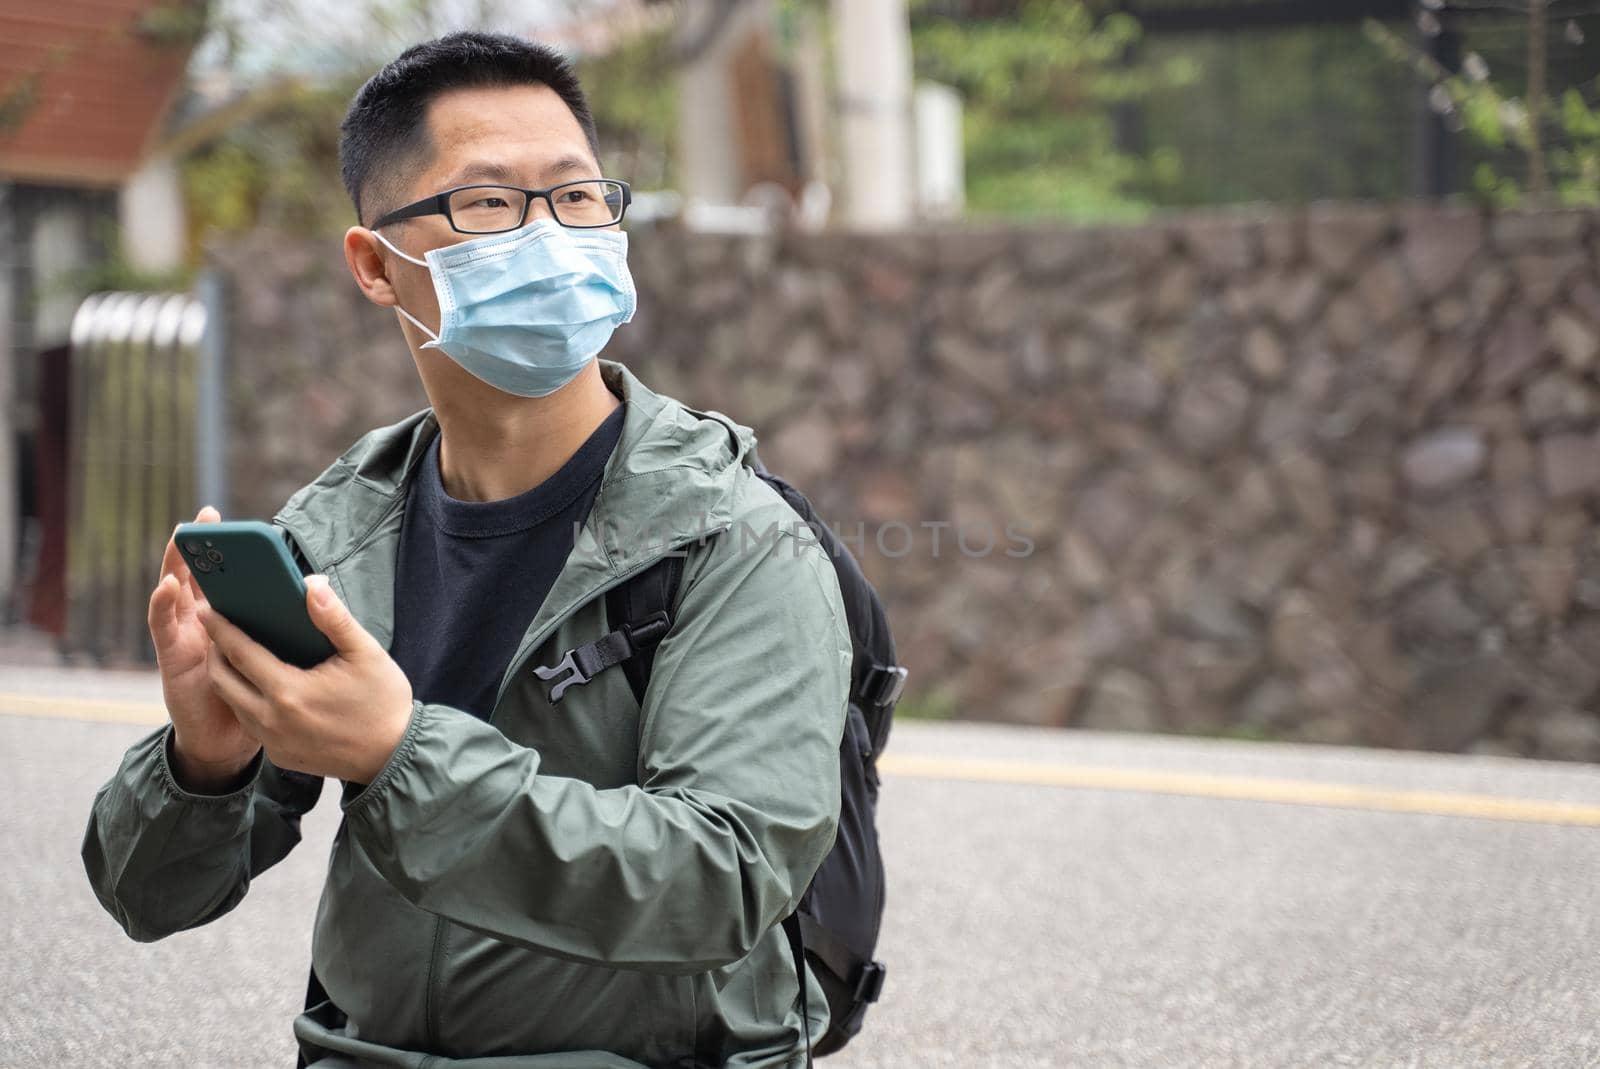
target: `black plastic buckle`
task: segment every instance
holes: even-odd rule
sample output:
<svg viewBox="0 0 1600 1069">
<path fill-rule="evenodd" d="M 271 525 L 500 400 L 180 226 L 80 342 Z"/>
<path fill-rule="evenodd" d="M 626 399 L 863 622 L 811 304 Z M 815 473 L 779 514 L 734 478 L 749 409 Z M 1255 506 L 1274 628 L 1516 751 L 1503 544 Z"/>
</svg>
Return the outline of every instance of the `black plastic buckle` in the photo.
<svg viewBox="0 0 1600 1069">
<path fill-rule="evenodd" d="M 574 660 L 576 649 L 568 649 L 561 660 L 552 666 L 535 666 L 533 670 L 537 677 L 547 681 L 555 678 L 565 671 L 570 670 L 571 675 L 557 683 L 550 691 L 549 698 L 551 702 L 558 702 L 567 688 L 572 685 L 586 683 L 591 679 L 581 670 Z"/>
<path fill-rule="evenodd" d="M 887 969 L 882 963 L 873 961 L 863 966 L 856 985 L 853 999 L 859 1004 L 875 1003 L 880 997 L 884 984 Z"/>
<path fill-rule="evenodd" d="M 589 682 L 595 675 L 609 667 L 636 656 L 642 650 L 659 642 L 671 628 L 671 618 L 665 610 L 658 610 L 635 626 L 625 624 L 594 642 L 567 650 L 554 666 L 534 666 L 533 671 L 539 679 L 548 681 L 568 672 L 550 691 L 549 698 L 552 703 L 559 702 L 568 687 Z"/>
<path fill-rule="evenodd" d="M 671 622 L 669 614 L 663 610 L 658 610 L 640 622 L 637 627 L 625 625 L 623 626 L 636 650 L 657 643 L 670 630 Z"/>
<path fill-rule="evenodd" d="M 874 663 L 865 676 L 862 686 L 862 698 L 880 708 L 891 705 L 898 700 L 903 691 L 909 671 L 904 666 L 888 665 L 881 665 Z"/>
</svg>

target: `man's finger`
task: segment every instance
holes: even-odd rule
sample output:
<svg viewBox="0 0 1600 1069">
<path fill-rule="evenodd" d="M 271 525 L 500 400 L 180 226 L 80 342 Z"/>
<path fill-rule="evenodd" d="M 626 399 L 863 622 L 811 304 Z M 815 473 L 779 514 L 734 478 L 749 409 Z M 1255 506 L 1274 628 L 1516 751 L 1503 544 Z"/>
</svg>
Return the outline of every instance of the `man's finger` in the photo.
<svg viewBox="0 0 1600 1069">
<path fill-rule="evenodd" d="M 182 596 L 193 597 L 194 580 L 178 545 L 175 527 L 164 552 L 161 564 L 160 578 L 164 579 L 168 575 L 174 575 L 180 586 L 178 608 L 187 607 Z"/>
<path fill-rule="evenodd" d="M 339 652 L 348 654 L 364 652 L 376 645 L 376 641 L 360 624 L 346 606 L 333 591 L 325 575 L 316 574 L 305 577 L 308 590 L 307 608 L 312 621 L 330 640 Z"/>
<path fill-rule="evenodd" d="M 193 570 L 189 568 L 187 560 L 182 560 L 183 574 L 186 579 L 190 594 L 194 602 L 204 601 L 204 595 L 194 574 Z M 212 506 L 206 505 L 198 511 L 193 522 L 198 523 L 217 523 L 221 521 L 220 512 Z"/>
<path fill-rule="evenodd" d="M 203 600 L 203 595 L 185 557 L 177 543 L 177 530 L 179 525 L 175 525 L 162 558 L 161 575 L 172 574 L 176 576 L 183 587 L 182 595 L 178 607 L 180 611 L 186 611 L 196 602 Z M 201 508 L 192 522 L 199 523 L 220 522 L 220 515 L 214 507 L 208 505 Z"/>
<path fill-rule="evenodd" d="M 150 598 L 147 613 L 147 623 L 153 636 L 159 644 L 164 645 L 169 639 L 171 631 L 174 626 L 181 585 L 168 574 L 163 574 Z"/>
<path fill-rule="evenodd" d="M 162 559 L 160 569 L 160 576 L 164 577 L 169 574 L 176 574 L 177 568 L 182 562 L 182 556 L 177 544 L 177 534 L 178 526 L 175 526 L 169 537 Z"/>
<path fill-rule="evenodd" d="M 270 704 L 257 688 L 231 664 L 218 645 L 214 643 L 207 653 L 207 663 L 210 680 L 217 694 L 234 712 L 244 730 L 259 742 L 265 731 L 272 712 Z"/>
<path fill-rule="evenodd" d="M 196 611 L 212 640 L 228 662 L 259 692 L 270 693 L 276 690 L 275 684 L 288 667 L 270 651 L 229 621 L 206 602 L 199 605 Z"/>
</svg>

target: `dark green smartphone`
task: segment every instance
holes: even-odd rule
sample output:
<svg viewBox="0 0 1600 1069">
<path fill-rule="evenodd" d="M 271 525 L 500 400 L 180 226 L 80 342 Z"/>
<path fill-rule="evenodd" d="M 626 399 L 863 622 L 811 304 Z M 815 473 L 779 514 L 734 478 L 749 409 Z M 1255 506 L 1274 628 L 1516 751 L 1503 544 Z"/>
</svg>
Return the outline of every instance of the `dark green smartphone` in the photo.
<svg viewBox="0 0 1600 1069">
<path fill-rule="evenodd" d="M 331 643 L 310 619 L 306 608 L 307 586 L 282 537 L 272 525 L 256 520 L 179 524 L 173 538 L 208 601 L 217 612 L 285 662 L 301 668 L 311 668 L 336 652 Z"/>
</svg>

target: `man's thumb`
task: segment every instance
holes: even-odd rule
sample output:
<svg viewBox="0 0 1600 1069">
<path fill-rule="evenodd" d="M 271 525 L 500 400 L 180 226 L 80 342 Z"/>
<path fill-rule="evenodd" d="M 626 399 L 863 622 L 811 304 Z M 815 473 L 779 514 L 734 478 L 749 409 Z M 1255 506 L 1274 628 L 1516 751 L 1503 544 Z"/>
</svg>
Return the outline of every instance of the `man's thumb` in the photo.
<svg viewBox="0 0 1600 1069">
<path fill-rule="evenodd" d="M 311 619 L 341 652 L 353 652 L 364 647 L 370 637 L 333 591 L 326 576 L 318 574 L 306 576 Z"/>
</svg>

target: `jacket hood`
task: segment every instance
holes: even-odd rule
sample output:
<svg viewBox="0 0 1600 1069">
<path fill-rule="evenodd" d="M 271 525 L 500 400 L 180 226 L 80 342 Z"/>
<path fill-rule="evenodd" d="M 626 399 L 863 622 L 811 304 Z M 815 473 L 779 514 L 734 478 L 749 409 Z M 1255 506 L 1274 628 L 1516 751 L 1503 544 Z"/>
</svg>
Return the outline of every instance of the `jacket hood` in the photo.
<svg viewBox="0 0 1600 1069">
<path fill-rule="evenodd" d="M 740 466 L 757 464 L 754 430 L 717 411 L 692 409 L 647 387 L 623 364 L 599 358 L 602 379 L 625 404 L 620 440 L 606 463 L 592 512 L 573 552 L 598 554 L 597 563 L 616 577 L 668 548 L 731 525 L 733 489 Z M 367 432 L 313 481 L 294 493 L 272 519 L 292 531 L 315 567 L 326 570 L 347 558 L 403 503 L 409 484 L 439 425 L 431 405 L 398 422 Z"/>
</svg>

